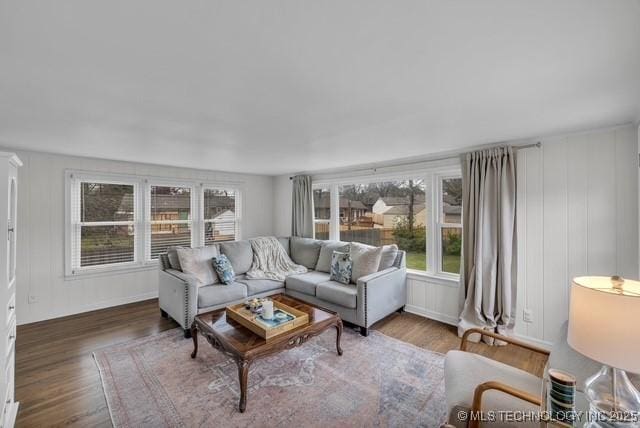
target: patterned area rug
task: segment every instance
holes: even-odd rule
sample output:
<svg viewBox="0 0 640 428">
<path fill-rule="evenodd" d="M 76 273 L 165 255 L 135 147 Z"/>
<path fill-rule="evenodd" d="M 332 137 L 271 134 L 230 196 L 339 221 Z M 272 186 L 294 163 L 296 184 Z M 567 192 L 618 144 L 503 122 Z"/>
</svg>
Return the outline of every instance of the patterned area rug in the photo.
<svg viewBox="0 0 640 428">
<path fill-rule="evenodd" d="M 239 395 L 238 375 L 236 363 L 213 348 L 201 338 L 198 357 L 191 360 L 192 341 L 184 339 L 181 330 L 175 329 L 160 334 L 107 348 L 94 354 L 103 382 L 104 390 L 115 427 L 194 427 L 201 426 L 234 427 L 316 426 L 437 427 L 445 420 L 443 356 L 396 340 L 374 331 L 366 338 L 347 328 L 342 335 L 343 357 L 337 356 L 335 349 L 335 332 L 331 330 L 299 347 L 255 362 L 250 369 L 247 408 L 244 414 L 237 410 Z"/>
</svg>

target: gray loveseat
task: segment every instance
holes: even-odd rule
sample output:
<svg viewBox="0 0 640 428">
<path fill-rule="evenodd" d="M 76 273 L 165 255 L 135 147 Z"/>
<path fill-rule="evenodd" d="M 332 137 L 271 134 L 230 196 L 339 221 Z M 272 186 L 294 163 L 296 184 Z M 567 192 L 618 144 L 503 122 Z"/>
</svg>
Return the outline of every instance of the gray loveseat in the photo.
<svg viewBox="0 0 640 428">
<path fill-rule="evenodd" d="M 314 305 L 339 313 L 343 320 L 359 326 L 362 334 L 366 336 L 370 325 L 396 311 L 402 309 L 406 303 L 406 268 L 405 253 L 401 251 L 386 254 L 386 262 L 380 265 L 381 270 L 357 279 L 357 284 L 345 285 L 331 280 L 326 264 L 326 254 L 330 253 L 330 247 L 325 248 L 323 260 L 319 262 L 322 246 L 339 247 L 349 243 L 298 238 L 277 238 L 295 263 L 304 265 L 309 269 L 307 273 L 289 276 L 283 281 L 264 279 L 247 279 L 245 275 L 253 263 L 253 252 L 249 240 L 217 243 L 219 252 L 228 256 L 236 274 L 236 281 L 230 285 L 216 284 L 200 286 L 195 278 L 181 271 L 174 249 L 160 256 L 159 287 L 159 303 L 162 315 L 171 317 L 184 328 L 185 337 L 190 337 L 190 327 L 196 315 L 244 301 L 248 298 L 261 297 L 282 293 Z"/>
</svg>

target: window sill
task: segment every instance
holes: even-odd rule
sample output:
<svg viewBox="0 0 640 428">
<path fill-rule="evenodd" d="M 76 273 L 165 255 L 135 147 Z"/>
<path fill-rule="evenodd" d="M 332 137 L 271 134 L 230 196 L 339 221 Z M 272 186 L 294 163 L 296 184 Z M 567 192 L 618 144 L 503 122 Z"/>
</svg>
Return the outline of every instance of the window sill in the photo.
<svg viewBox="0 0 640 428">
<path fill-rule="evenodd" d="M 135 264 L 124 266 L 101 267 L 99 268 L 81 270 L 72 274 L 66 274 L 64 278 L 65 281 L 69 281 L 80 280 L 89 278 L 109 276 L 132 273 L 151 270 L 159 268 L 157 259 L 140 264 Z"/>
<path fill-rule="evenodd" d="M 460 284 L 460 280 L 459 276 L 453 275 L 440 275 L 418 270 L 411 269 L 407 269 L 407 277 L 410 279 L 433 283 L 446 286 L 454 287 L 458 287 Z"/>
</svg>

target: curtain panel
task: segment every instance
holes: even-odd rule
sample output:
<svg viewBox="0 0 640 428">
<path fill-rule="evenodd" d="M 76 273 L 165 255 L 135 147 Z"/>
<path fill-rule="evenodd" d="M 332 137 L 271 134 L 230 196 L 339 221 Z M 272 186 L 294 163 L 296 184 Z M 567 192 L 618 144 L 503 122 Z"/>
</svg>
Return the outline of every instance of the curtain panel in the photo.
<svg viewBox="0 0 640 428">
<path fill-rule="evenodd" d="M 313 217 L 314 215 L 312 181 L 310 176 L 293 176 L 292 195 L 292 236 L 312 238 L 314 232 Z"/>
<path fill-rule="evenodd" d="M 508 335 L 512 335 L 516 317 L 516 290 L 517 282 L 516 261 L 517 242 L 516 233 L 516 163 L 512 147 L 500 147 L 468 153 L 462 157 L 463 201 L 463 265 L 461 275 L 464 297 L 464 302 L 457 330 L 461 336 L 467 329 L 476 327 Z M 494 344 L 490 338 L 484 337 L 487 343 Z M 480 340 L 479 336 L 471 339 Z"/>
</svg>

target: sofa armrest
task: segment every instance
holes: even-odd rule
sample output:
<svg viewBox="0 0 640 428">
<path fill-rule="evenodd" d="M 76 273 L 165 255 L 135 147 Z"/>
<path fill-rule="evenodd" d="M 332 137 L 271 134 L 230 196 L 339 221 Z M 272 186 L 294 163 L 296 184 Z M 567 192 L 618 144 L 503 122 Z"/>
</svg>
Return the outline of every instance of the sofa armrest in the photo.
<svg viewBox="0 0 640 428">
<path fill-rule="evenodd" d="M 169 314 L 174 320 L 180 324 L 183 329 L 189 329 L 198 310 L 197 304 L 198 294 L 198 282 L 194 276 L 186 273 L 171 269 L 159 270 L 159 302 L 160 308 Z"/>
<path fill-rule="evenodd" d="M 406 305 L 406 269 L 393 267 L 357 279 L 357 298 L 358 302 L 357 311 L 357 318 L 359 325 L 363 326 L 368 328 L 372 324 Z"/>
</svg>

